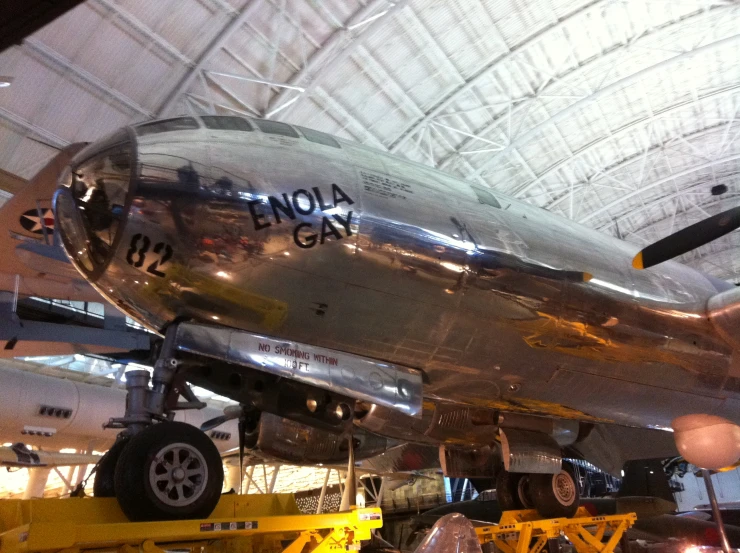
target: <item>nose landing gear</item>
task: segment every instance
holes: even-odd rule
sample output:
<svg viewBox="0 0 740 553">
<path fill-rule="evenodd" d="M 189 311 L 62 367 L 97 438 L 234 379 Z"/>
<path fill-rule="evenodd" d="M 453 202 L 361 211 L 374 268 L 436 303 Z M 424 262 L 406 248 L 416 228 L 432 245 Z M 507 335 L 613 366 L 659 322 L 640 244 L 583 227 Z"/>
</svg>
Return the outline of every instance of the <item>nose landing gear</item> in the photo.
<svg viewBox="0 0 740 553">
<path fill-rule="evenodd" d="M 174 409 L 205 407 L 177 375 L 178 363 L 173 356 L 173 345 L 176 329 L 174 325 L 168 331 L 153 372 L 151 389 L 148 371 L 130 371 L 127 375 L 127 399 L 125 417 L 111 420 L 107 426 L 124 429 L 118 440 L 96 467 L 94 494 L 99 497 L 116 497 L 121 508 L 131 521 L 175 520 L 208 517 L 216 506 L 220 498 L 224 476 L 220 454 L 211 439 L 202 431 L 188 424 L 170 420 Z M 180 394 L 187 400 L 183 403 L 176 402 Z"/>
</svg>

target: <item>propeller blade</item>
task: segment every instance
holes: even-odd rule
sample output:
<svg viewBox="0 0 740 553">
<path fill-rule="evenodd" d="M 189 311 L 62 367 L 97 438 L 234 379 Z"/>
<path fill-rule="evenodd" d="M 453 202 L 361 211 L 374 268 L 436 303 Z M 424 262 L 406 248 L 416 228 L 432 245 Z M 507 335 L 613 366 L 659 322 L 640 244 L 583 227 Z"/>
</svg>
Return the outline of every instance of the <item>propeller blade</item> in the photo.
<svg viewBox="0 0 740 553">
<path fill-rule="evenodd" d="M 354 440 L 351 431 L 348 436 L 348 462 L 347 473 L 345 481 L 345 486 L 344 493 L 341 500 L 340 511 L 346 511 L 356 506 L 357 486 L 355 467 Z"/>
<path fill-rule="evenodd" d="M 234 405 L 230 405 L 224 408 L 224 415 L 219 416 L 208 420 L 201 424 L 200 429 L 205 432 L 217 427 L 229 421 L 237 418 L 241 416 L 242 412 L 241 406 Z"/>
<path fill-rule="evenodd" d="M 239 467 L 240 478 L 239 483 L 239 494 L 242 495 L 242 486 L 244 474 L 243 470 L 243 466 L 245 449 L 245 438 L 246 422 L 244 417 L 240 417 L 238 421 L 238 431 Z"/>
<path fill-rule="evenodd" d="M 632 264 L 635 269 L 645 269 L 676 257 L 706 244 L 740 227 L 740 207 L 735 207 L 703 220 L 670 235 L 648 246 L 639 252 L 633 260 Z"/>
<path fill-rule="evenodd" d="M 208 420 L 201 424 L 200 428 L 203 432 L 207 432 L 233 419 L 233 417 L 222 415 Z"/>
</svg>

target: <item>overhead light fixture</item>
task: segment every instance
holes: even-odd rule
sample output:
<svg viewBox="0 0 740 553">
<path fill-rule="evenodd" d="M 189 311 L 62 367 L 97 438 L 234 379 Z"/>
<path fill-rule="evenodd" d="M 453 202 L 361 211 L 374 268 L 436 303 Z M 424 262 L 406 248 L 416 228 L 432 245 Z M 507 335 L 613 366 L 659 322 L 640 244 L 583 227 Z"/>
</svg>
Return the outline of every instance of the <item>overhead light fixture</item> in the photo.
<svg viewBox="0 0 740 553">
<path fill-rule="evenodd" d="M 2 88 L 9 87 L 13 81 L 13 77 L 7 76 L 0 76 L 0 88 Z"/>
</svg>

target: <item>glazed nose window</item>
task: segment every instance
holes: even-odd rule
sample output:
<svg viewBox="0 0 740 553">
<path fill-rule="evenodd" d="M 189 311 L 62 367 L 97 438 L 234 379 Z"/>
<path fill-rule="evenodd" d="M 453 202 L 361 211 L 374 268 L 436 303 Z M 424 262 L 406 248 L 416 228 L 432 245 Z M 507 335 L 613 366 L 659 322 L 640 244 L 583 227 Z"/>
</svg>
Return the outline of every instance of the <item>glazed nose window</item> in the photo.
<svg viewBox="0 0 740 553">
<path fill-rule="evenodd" d="M 92 272 L 94 268 L 89 250 L 89 243 L 83 220 L 69 190 L 62 189 L 57 192 L 55 202 L 55 213 L 56 223 L 61 235 L 64 246 L 70 256 L 77 266 L 87 272 Z"/>
<path fill-rule="evenodd" d="M 87 261 L 80 263 L 90 272 L 104 266 L 108 261 L 116 236 L 124 222 L 126 201 L 129 189 L 132 169 L 131 165 L 132 147 L 125 132 L 120 132 L 83 150 L 73 162 L 69 170 L 63 177 L 61 185 L 67 189 L 67 195 L 74 205 L 75 216 L 68 212 L 72 207 L 63 203 L 64 208 L 67 212 L 70 232 L 74 228 L 75 241 L 79 241 L 79 233 L 84 230 Z M 81 250 L 73 247 L 71 254 Z M 68 234 L 63 227 L 62 234 Z M 93 264 L 93 270 L 86 266 Z"/>
<path fill-rule="evenodd" d="M 130 179 L 130 145 L 124 144 L 89 158 L 73 169 L 71 187 L 72 195 L 89 232 L 90 252 L 94 262 L 97 265 L 104 263 L 108 255 L 122 220 Z"/>
</svg>

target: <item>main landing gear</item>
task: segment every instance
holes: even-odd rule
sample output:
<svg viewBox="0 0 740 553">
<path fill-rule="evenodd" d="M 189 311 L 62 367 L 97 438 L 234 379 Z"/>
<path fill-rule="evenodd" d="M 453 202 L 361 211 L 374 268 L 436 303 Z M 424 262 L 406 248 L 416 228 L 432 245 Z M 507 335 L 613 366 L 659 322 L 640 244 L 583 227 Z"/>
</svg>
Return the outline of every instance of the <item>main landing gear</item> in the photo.
<svg viewBox="0 0 740 553">
<path fill-rule="evenodd" d="M 176 379 L 178 362 L 172 355 L 173 333 L 168 332 L 152 376 L 151 389 L 148 371 L 131 371 L 127 373 L 127 401 L 125 417 L 110 420 L 107 426 L 124 429 L 116 442 L 97 465 L 94 484 L 94 494 L 98 497 L 116 497 L 123 512 L 131 521 L 176 520 L 208 517 L 219 502 L 224 478 L 221 457 L 212 440 L 202 431 L 190 425 L 170 420 L 174 408 L 196 408 L 204 406 L 192 393 L 185 383 Z M 177 403 L 177 399 L 181 394 L 187 401 Z"/>
<path fill-rule="evenodd" d="M 556 474 L 531 474 L 511 473 L 502 469 L 496 479 L 497 498 L 502 511 L 528 509 L 536 509 L 543 518 L 557 518 L 574 516 L 579 506 L 580 493 L 573 467 L 568 463 L 563 463 L 561 471 Z"/>
</svg>

